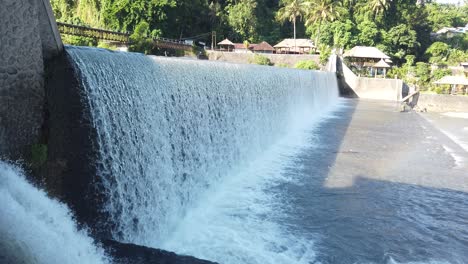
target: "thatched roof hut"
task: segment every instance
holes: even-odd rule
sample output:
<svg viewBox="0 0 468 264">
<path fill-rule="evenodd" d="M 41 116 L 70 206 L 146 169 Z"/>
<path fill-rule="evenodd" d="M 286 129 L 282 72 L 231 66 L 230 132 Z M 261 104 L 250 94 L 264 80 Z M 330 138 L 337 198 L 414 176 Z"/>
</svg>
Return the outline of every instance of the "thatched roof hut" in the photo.
<svg viewBox="0 0 468 264">
<path fill-rule="evenodd" d="M 309 53 L 316 50 L 316 47 L 311 39 L 285 39 L 284 40 L 280 42 L 274 46 L 276 53 L 301 53 L 299 54 Z"/>
<path fill-rule="evenodd" d="M 458 85 L 468 85 L 468 78 L 467 78 L 463 76 L 445 76 L 442 78 L 434 82 L 436 84 L 441 84 Z"/>
<path fill-rule="evenodd" d="M 234 43 L 229 40 L 230 39 L 227 39 L 227 38 L 217 44 L 221 47 L 221 50 L 223 50 L 223 49 L 228 51 L 232 51 L 233 50 L 235 45 L 234 44 Z"/>
<path fill-rule="evenodd" d="M 260 43 L 255 45 L 252 49 L 254 52 L 263 53 L 273 53 L 275 49 L 268 43 L 264 41 L 263 41 Z"/>
<path fill-rule="evenodd" d="M 345 52 L 343 56 L 346 57 L 356 58 L 373 59 L 390 59 L 390 57 L 375 47 L 358 46 L 354 46 L 351 50 Z"/>
</svg>

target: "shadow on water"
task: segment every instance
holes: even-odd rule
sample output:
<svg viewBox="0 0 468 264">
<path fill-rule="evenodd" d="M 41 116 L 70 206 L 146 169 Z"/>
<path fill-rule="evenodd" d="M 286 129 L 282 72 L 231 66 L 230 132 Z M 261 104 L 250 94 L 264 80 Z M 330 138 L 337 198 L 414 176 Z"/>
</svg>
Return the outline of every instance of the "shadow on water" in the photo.
<svg viewBox="0 0 468 264">
<path fill-rule="evenodd" d="M 337 159 L 343 141 L 360 101 L 349 100 L 347 107 L 336 113 L 336 117 L 324 122 L 314 131 L 316 146 L 302 153 L 297 159 L 296 168 L 292 168 L 287 172 L 301 177 L 300 184 L 288 183 L 278 186 L 278 191 L 284 193 L 288 200 L 285 207 L 287 218 L 277 220 L 288 224 L 289 231 L 304 236 L 314 242 L 317 255 L 316 263 L 395 263 L 405 263 L 415 261 L 422 264 L 426 261 L 443 261 L 440 263 L 468 263 L 468 193 L 446 189 L 424 187 L 417 185 L 392 182 L 377 179 L 370 179 L 372 175 L 354 175 L 354 182 L 349 186 L 340 188 L 328 187 L 326 182 Z M 345 154 L 353 155 L 353 150 Z"/>
</svg>

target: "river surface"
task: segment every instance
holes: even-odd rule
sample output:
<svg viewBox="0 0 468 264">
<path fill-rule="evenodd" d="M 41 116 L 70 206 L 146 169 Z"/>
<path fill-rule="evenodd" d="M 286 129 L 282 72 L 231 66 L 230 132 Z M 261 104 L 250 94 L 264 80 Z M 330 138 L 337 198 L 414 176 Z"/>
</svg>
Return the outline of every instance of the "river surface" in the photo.
<svg viewBox="0 0 468 264">
<path fill-rule="evenodd" d="M 273 174 L 284 175 L 267 178 L 272 184 L 263 184 L 263 190 L 254 190 L 262 182 L 250 183 L 245 180 L 229 181 L 228 186 L 220 187 L 222 194 L 209 196 L 202 208 L 191 212 L 185 222 L 166 247 L 173 250 L 227 263 L 468 263 L 468 168 L 460 160 L 468 157 L 458 144 L 417 113 L 399 113 L 397 104 L 347 100 L 341 108 L 308 132 L 306 148 L 296 151 L 286 158 L 287 163 L 278 165 L 281 169 L 275 168 Z M 248 172 L 250 179 L 263 175 L 266 171 Z M 454 157 L 454 149 L 458 156 Z"/>
<path fill-rule="evenodd" d="M 290 172 L 301 177 L 301 184 L 286 184 L 279 186 L 276 191 L 287 193 L 288 202 L 291 206 L 284 221 L 293 232 L 307 234 L 310 240 L 315 240 L 316 263 L 468 263 L 468 168 L 460 166 L 445 148 L 457 149 L 458 156 L 466 159 L 468 154 L 457 148 L 455 143 L 415 113 L 398 113 L 396 105 L 362 102 L 351 102 L 337 114 L 339 118 L 332 119 L 322 124 L 316 132 L 317 145 L 300 155 L 297 168 L 293 168 Z"/>
</svg>

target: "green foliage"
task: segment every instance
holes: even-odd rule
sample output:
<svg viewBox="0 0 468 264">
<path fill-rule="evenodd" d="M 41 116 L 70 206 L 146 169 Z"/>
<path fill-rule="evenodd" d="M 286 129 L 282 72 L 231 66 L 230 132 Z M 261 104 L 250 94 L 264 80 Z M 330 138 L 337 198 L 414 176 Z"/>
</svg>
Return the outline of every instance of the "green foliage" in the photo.
<svg viewBox="0 0 468 264">
<path fill-rule="evenodd" d="M 97 46 L 99 48 L 107 49 L 111 50 L 115 50 L 116 48 L 115 46 L 108 44 L 110 43 L 104 42 L 99 42 Z"/>
<path fill-rule="evenodd" d="M 271 66 L 272 64 L 269 58 L 265 56 L 257 54 L 255 54 L 253 58 L 253 59 L 250 60 L 250 63 L 261 65 L 266 65 Z"/>
<path fill-rule="evenodd" d="M 375 22 L 368 20 L 364 20 L 364 21 L 360 23 L 357 27 L 359 31 L 358 37 L 357 35 L 359 45 L 370 46 L 375 46 L 377 43 L 379 39 L 380 32 Z"/>
<path fill-rule="evenodd" d="M 462 62 L 467 62 L 468 60 L 468 51 L 467 49 L 464 53 L 462 50 L 455 49 L 452 49 L 450 52 L 449 56 L 447 62 L 448 60 L 449 65 L 453 65 L 456 66 L 460 64 Z"/>
<path fill-rule="evenodd" d="M 257 23 L 257 19 L 255 15 L 255 9 L 257 5 L 256 1 L 252 0 L 241 0 L 236 4 L 229 4 L 226 8 L 228 15 L 228 23 L 241 38 L 251 40 L 251 41 L 256 39 L 255 31 Z"/>
<path fill-rule="evenodd" d="M 77 46 L 96 46 L 97 44 L 97 40 L 93 38 L 82 37 L 78 36 L 64 35 L 66 36 L 62 36 L 62 40 L 64 44 L 72 45 Z"/>
<path fill-rule="evenodd" d="M 140 30 L 138 26 L 144 21 L 148 26 L 143 34 L 134 35 L 135 43 L 132 48 L 141 52 L 160 53 L 164 50 L 152 48 L 146 40 L 151 37 L 160 36 L 176 39 L 205 34 L 197 40 L 211 44 L 211 31 L 216 31 L 217 40 L 227 37 L 232 41 L 239 42 L 247 40 L 251 43 L 264 40 L 273 45 L 285 38 L 297 37 L 314 39 L 317 46 L 326 45 L 333 47 L 349 49 L 356 45 L 364 45 L 375 46 L 391 56 L 395 65 L 402 66 L 407 55 L 415 55 L 414 61 L 455 64 L 467 59 L 468 41 L 468 34 L 463 34 L 448 38 L 441 38 L 437 40 L 439 47 L 433 47 L 430 33 L 445 27 L 463 26 L 468 23 L 468 4 L 461 6 L 426 1 L 426 5 L 417 5 L 418 1 L 388 0 L 211 0 L 84 0 L 77 1 L 69 0 L 51 0 L 52 8 L 58 21 L 127 32 Z M 75 45 L 97 45 L 97 40 L 65 36 L 64 42 Z M 445 43 L 449 47 L 439 52 L 439 48 L 443 48 L 440 43 Z"/>
<path fill-rule="evenodd" d="M 422 62 L 418 62 L 417 64 L 416 62 L 415 77 L 419 78 L 418 79 L 417 84 L 421 86 L 426 87 L 429 83 L 430 85 L 431 77 L 431 69 L 429 64 Z"/>
<path fill-rule="evenodd" d="M 438 85 L 440 86 L 435 86 L 433 89 L 434 92 L 438 94 L 447 94 L 449 89 L 451 88 L 447 85 Z"/>
<path fill-rule="evenodd" d="M 344 11 L 341 7 L 341 2 L 333 0 L 322 0 L 320 1 L 308 1 L 307 4 L 308 8 L 307 13 L 307 17 L 305 23 L 306 26 L 311 27 L 315 29 L 315 41 L 316 45 L 320 44 L 320 33 L 322 29 L 322 25 L 329 24 L 337 19 L 341 16 Z"/>
<path fill-rule="evenodd" d="M 448 57 L 449 53 L 449 47 L 450 46 L 445 43 L 441 42 L 434 42 L 426 51 L 426 55 L 427 55 L 431 58 L 428 60 L 432 63 L 440 63 L 446 61 Z"/>
<path fill-rule="evenodd" d="M 324 65 L 327 63 L 330 56 L 332 52 L 331 48 L 327 45 L 322 44 L 319 48 L 320 54 L 320 62 L 323 66 Z"/>
<path fill-rule="evenodd" d="M 454 5 L 440 4 L 436 3 L 432 3 L 427 5 L 427 9 L 429 14 L 428 19 L 431 22 L 433 31 L 437 31 L 443 27 L 454 27 L 463 26 L 467 23 L 468 19 L 468 12 L 466 4 L 464 8 L 460 8 Z"/>
<path fill-rule="evenodd" d="M 284 68 L 289 68 L 289 65 L 284 63 L 277 63 L 273 65 L 279 67 Z"/>
<path fill-rule="evenodd" d="M 389 51 L 390 55 L 397 59 L 400 63 L 406 55 L 415 54 L 415 49 L 421 44 L 417 40 L 417 35 L 416 31 L 409 26 L 404 24 L 402 24 L 392 27 L 389 31 L 384 33 L 384 39 L 383 44 L 387 46 Z"/>
<path fill-rule="evenodd" d="M 154 47 L 152 38 L 149 37 L 149 27 L 148 23 L 145 22 L 141 22 L 136 26 L 135 30 L 130 37 L 130 40 L 131 44 L 129 48 L 129 51 L 138 52 L 146 54 L 149 54 L 153 48 Z"/>
<path fill-rule="evenodd" d="M 414 55 L 408 55 L 406 56 L 405 57 L 406 62 L 405 64 L 409 66 L 413 66 L 415 62 L 416 56 Z"/>
<path fill-rule="evenodd" d="M 435 69 L 432 74 L 432 77 L 434 81 L 438 80 L 445 76 L 451 75 L 451 71 L 450 69 L 442 68 L 437 68 L 439 69 Z"/>
<path fill-rule="evenodd" d="M 320 67 L 315 61 L 309 60 L 305 60 L 303 61 L 299 61 L 299 62 L 295 64 L 294 68 L 300 69 L 315 70 L 319 70 L 320 68 Z"/>
<path fill-rule="evenodd" d="M 303 0 L 280 0 L 280 5 L 283 5 L 282 6 L 278 11 L 276 17 L 277 20 L 281 22 L 289 21 L 289 22 L 293 23 L 293 38 L 296 38 L 296 23 L 298 19 L 301 20 L 304 16 L 306 13 L 308 8 L 307 6 L 307 2 Z"/>
</svg>

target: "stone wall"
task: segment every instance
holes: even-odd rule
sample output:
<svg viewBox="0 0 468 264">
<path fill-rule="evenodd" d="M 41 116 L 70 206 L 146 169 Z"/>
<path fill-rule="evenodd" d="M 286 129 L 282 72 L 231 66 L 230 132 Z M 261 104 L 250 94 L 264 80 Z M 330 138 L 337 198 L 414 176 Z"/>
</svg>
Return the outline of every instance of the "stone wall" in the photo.
<svg viewBox="0 0 468 264">
<path fill-rule="evenodd" d="M 417 105 L 421 109 L 425 109 L 431 112 L 468 112 L 468 96 L 458 95 L 449 95 L 429 94 L 425 94 L 421 93 L 419 97 Z"/>
<path fill-rule="evenodd" d="M 59 51 L 61 43 L 56 41 L 56 36 L 41 35 L 51 31 L 51 21 L 55 19 L 48 17 L 40 17 L 48 14 L 45 9 L 47 5 L 50 9 L 50 3 L 46 0 L 2 0 L 0 11 L 0 155 L 9 159 L 27 158 L 31 150 L 31 146 L 39 141 L 43 120 L 44 96 L 44 54 L 51 56 Z M 42 47 L 50 47 L 44 51 Z"/>
<path fill-rule="evenodd" d="M 207 53 L 209 60 L 213 60 L 230 62 L 234 63 L 249 64 L 253 60 L 255 53 L 239 53 L 231 52 L 211 51 L 207 51 Z M 272 63 L 276 65 L 280 64 L 290 66 L 288 67 L 293 67 L 297 62 L 307 60 L 314 60 L 319 66 L 320 59 L 320 55 L 303 55 L 281 54 L 260 54 L 260 55 L 268 57 Z"/>
</svg>

